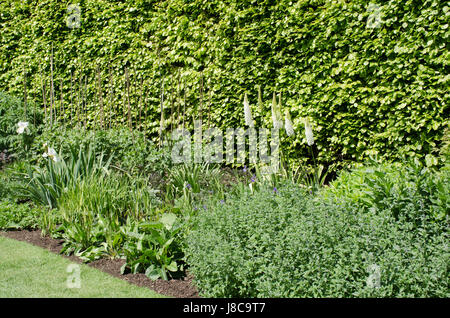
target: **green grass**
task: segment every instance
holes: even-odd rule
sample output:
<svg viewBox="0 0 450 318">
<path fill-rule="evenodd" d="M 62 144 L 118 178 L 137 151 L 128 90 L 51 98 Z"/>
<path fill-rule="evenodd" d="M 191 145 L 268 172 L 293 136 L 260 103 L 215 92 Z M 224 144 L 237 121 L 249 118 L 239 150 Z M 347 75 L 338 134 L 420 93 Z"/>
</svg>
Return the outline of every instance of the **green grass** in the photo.
<svg viewBox="0 0 450 318">
<path fill-rule="evenodd" d="M 53 297 L 100 298 L 118 297 L 134 298 L 159 298 L 164 296 L 148 289 L 132 285 L 86 265 L 80 264 L 80 278 L 81 284 L 80 288 L 67 288 L 67 279 L 73 276 L 73 272 L 66 272 L 71 261 L 41 248 L 22 242 L 0 236 L 0 297 L 23 297 L 27 298 L 38 297 L 49 298 Z"/>
</svg>

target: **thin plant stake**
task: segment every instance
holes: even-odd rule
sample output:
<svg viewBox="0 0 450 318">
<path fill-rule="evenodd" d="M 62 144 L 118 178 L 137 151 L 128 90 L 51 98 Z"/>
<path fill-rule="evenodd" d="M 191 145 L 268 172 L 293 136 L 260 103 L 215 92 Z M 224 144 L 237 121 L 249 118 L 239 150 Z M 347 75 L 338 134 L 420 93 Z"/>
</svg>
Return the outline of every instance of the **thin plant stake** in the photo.
<svg viewBox="0 0 450 318">
<path fill-rule="evenodd" d="M 61 78 L 60 85 L 60 112 L 59 110 L 60 116 L 59 115 L 61 121 L 61 118 L 64 126 L 65 124 L 65 118 L 64 109 L 63 92 L 63 81 Z"/>
<path fill-rule="evenodd" d="M 104 117 L 103 100 L 102 87 L 101 75 L 99 67 L 97 67 L 97 72 L 98 84 L 97 89 L 98 87 L 98 95 L 100 110 L 100 115 L 101 127 L 102 131 L 105 127 L 104 125 L 104 121 L 105 115 Z M 95 123 L 94 124 L 95 126 Z"/>
<path fill-rule="evenodd" d="M 47 113 L 46 96 L 45 81 L 43 81 L 43 78 L 41 65 L 39 65 L 40 81 L 41 83 L 42 95 L 44 110 L 44 116 L 46 122 L 47 117 Z"/>
<path fill-rule="evenodd" d="M 143 84 L 143 77 L 141 77 L 140 90 L 140 94 L 139 101 L 138 106 L 139 104 L 139 132 L 141 132 L 142 126 L 142 117 L 143 97 L 144 93 Z"/>
<path fill-rule="evenodd" d="M 24 91 L 24 118 L 26 122 L 27 114 L 27 79 L 25 67 L 24 68 L 24 81 L 23 85 Z"/>
<path fill-rule="evenodd" d="M 161 88 L 161 103 L 160 107 L 161 115 L 160 121 L 159 140 L 159 148 L 161 148 L 162 142 L 162 137 L 164 126 L 164 111 L 163 107 L 164 101 L 164 78 L 162 79 Z"/>
<path fill-rule="evenodd" d="M 73 72 L 71 69 L 70 74 L 71 78 L 70 95 L 70 127 L 73 127 Z"/>
<path fill-rule="evenodd" d="M 50 126 L 52 127 L 53 122 L 54 100 L 54 91 L 53 72 L 53 44 L 52 42 L 51 51 L 50 64 L 51 76 L 50 80 L 51 84 L 50 91 Z"/>
<path fill-rule="evenodd" d="M 184 80 L 183 91 L 184 95 L 183 102 L 183 129 L 185 129 L 185 124 L 186 108 L 186 102 L 187 98 L 186 97 L 186 83 Z"/>
<path fill-rule="evenodd" d="M 132 132 L 132 121 L 131 114 L 130 95 L 130 83 L 128 71 L 127 67 L 125 67 L 126 86 L 126 92 L 128 111 L 128 123 L 130 131 Z"/>
<path fill-rule="evenodd" d="M 109 128 L 113 127 L 112 126 L 112 118 L 114 114 L 113 99 L 113 88 L 112 77 L 112 73 L 111 64 L 109 67 Z"/>
<path fill-rule="evenodd" d="M 87 119 L 88 115 L 87 108 L 87 81 L 88 75 L 84 76 L 84 88 L 83 101 L 83 105 L 84 123 L 84 129 L 87 129 Z"/>
</svg>

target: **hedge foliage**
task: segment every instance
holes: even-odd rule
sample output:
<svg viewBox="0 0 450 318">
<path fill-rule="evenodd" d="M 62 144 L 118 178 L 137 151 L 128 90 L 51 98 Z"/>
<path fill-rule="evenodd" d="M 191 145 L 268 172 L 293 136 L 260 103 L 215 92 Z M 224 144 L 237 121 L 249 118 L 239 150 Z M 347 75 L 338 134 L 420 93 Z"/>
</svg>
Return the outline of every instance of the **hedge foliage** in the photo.
<svg viewBox="0 0 450 318">
<path fill-rule="evenodd" d="M 359 161 L 376 152 L 388 160 L 410 155 L 421 159 L 438 145 L 446 123 L 445 113 L 448 109 L 448 71 L 450 58 L 448 50 L 448 26 L 449 6 L 442 0 L 394 0 L 387 2 L 308 0 L 304 1 L 244 0 L 212 1 L 194 0 L 145 1 L 141 0 L 113 1 L 109 0 L 79 1 L 81 13 L 80 28 L 67 28 L 67 18 L 75 13 L 66 11 L 71 1 L 7 1 L 0 3 L 0 88 L 22 96 L 24 72 L 27 76 L 28 95 L 41 100 L 40 82 L 45 79 L 49 92 L 50 54 L 53 45 L 56 100 L 60 98 L 59 86 L 62 80 L 66 113 L 70 102 L 71 71 L 74 83 L 73 104 L 78 104 L 78 87 L 82 74 L 88 77 L 87 108 L 90 125 L 99 120 L 96 68 L 101 71 L 104 105 L 115 114 L 114 122 L 127 124 L 124 67 L 129 67 L 133 123 L 139 119 L 141 94 L 146 108 L 140 112 L 145 119 L 144 130 L 155 139 L 159 131 L 161 85 L 164 80 L 166 126 L 173 109 L 178 120 L 185 105 L 183 101 L 186 95 L 186 112 L 189 119 L 201 117 L 220 127 L 244 126 L 242 106 L 243 94 L 247 91 L 257 125 L 270 127 L 270 108 L 273 92 L 281 92 L 282 107 L 290 109 L 297 135 L 284 140 L 283 148 L 300 162 L 309 155 L 303 135 L 302 117 L 309 116 L 313 122 L 320 163 Z M 258 103 L 258 86 L 260 86 L 262 103 Z"/>
</svg>

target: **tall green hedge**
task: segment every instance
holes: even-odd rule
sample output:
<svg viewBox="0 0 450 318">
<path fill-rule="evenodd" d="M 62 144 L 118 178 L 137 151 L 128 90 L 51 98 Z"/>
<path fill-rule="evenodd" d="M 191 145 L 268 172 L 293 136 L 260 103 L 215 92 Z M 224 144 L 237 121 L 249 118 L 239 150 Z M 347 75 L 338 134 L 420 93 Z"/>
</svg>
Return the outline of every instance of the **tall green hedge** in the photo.
<svg viewBox="0 0 450 318">
<path fill-rule="evenodd" d="M 28 95 L 41 100 L 39 66 L 49 86 L 51 44 L 54 50 L 56 99 L 59 100 L 59 82 L 63 81 L 65 109 L 70 105 L 70 70 L 76 87 L 72 103 L 77 104 L 77 90 L 80 74 L 88 75 L 87 107 L 90 121 L 98 120 L 98 100 L 95 88 L 97 67 L 101 70 L 104 105 L 116 114 L 114 121 L 127 125 L 124 67 L 128 67 L 131 78 L 131 99 L 133 122 L 138 122 L 141 80 L 146 104 L 144 129 L 155 139 L 159 131 L 161 84 L 164 79 L 166 126 L 173 108 L 178 119 L 178 109 L 183 110 L 183 99 L 186 94 L 186 111 L 192 121 L 192 115 L 199 117 L 201 108 L 204 121 L 211 117 L 212 124 L 221 127 L 244 126 L 242 104 L 244 91 L 248 94 L 257 125 L 270 127 L 270 108 L 273 92 L 281 92 L 283 108 L 290 109 L 297 135 L 283 138 L 283 150 L 301 162 L 309 153 L 304 139 L 302 117 L 309 116 L 313 124 L 319 161 L 327 164 L 360 161 L 372 154 L 393 160 L 405 155 L 423 158 L 439 145 L 447 119 L 449 74 L 448 29 L 449 6 L 443 0 L 394 0 L 387 2 L 305 0 L 301 1 L 273 0 L 169 0 L 165 1 L 137 0 L 116 1 L 106 0 L 78 1 L 81 12 L 80 28 L 68 28 L 66 22 L 71 12 L 66 11 L 71 1 L 7 1 L 0 2 L 0 88 L 21 96 L 23 91 L 23 73 L 27 74 Z M 109 90 L 109 66 L 112 73 L 112 95 Z M 262 92 L 262 104 L 258 104 L 258 85 Z"/>
</svg>

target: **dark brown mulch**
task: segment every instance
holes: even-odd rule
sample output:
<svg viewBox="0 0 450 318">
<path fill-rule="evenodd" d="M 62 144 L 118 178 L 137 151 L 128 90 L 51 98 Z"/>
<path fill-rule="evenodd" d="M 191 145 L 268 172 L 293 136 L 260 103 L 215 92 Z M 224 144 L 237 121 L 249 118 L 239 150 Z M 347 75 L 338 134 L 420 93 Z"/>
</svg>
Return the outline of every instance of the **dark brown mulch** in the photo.
<svg viewBox="0 0 450 318">
<path fill-rule="evenodd" d="M 126 262 L 122 259 L 101 259 L 88 263 L 88 265 L 116 277 L 138 286 L 146 287 L 159 293 L 165 295 L 178 298 L 199 298 L 198 292 L 192 281 L 193 277 L 188 273 L 186 278 L 180 279 L 174 279 L 166 281 L 160 279 L 153 281 L 143 274 L 130 274 L 120 275 L 120 268 Z M 42 238 L 40 230 L 20 230 L 18 231 L 0 231 L 0 235 L 17 240 L 26 242 L 46 249 L 59 255 L 62 248 L 63 241 L 46 236 Z M 77 263 L 82 263 L 82 260 L 75 256 L 63 256 Z"/>
</svg>

